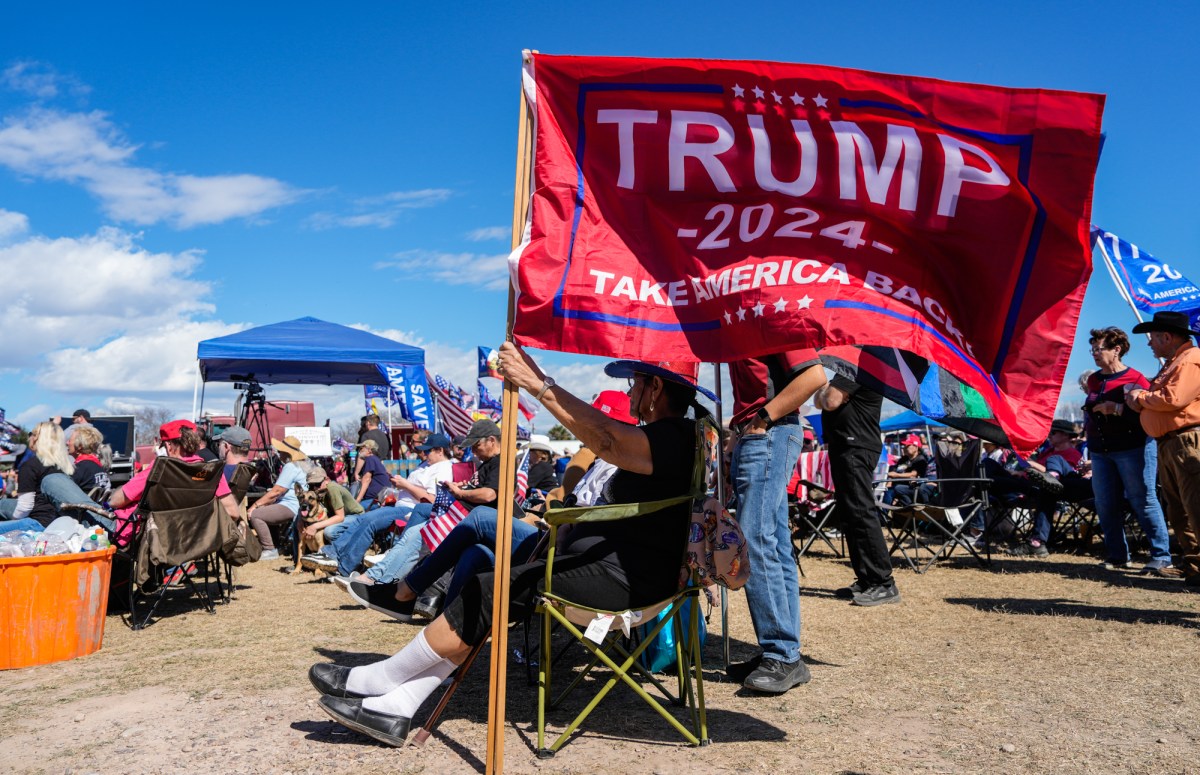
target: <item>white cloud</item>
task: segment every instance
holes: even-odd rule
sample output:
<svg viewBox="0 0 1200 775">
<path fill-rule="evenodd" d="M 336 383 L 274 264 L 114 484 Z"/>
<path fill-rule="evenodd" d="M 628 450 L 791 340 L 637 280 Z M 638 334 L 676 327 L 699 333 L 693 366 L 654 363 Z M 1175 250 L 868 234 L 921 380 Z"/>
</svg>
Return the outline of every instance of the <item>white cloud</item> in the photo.
<svg viewBox="0 0 1200 775">
<path fill-rule="evenodd" d="M 378 262 L 373 267 L 378 270 L 395 269 L 407 276 L 419 276 L 427 281 L 434 281 L 454 285 L 477 285 L 489 290 L 505 290 L 509 283 L 509 273 L 508 254 L 489 255 L 472 253 L 454 253 L 419 250 L 410 250 L 395 254 L 390 260 Z"/>
<path fill-rule="evenodd" d="M 46 420 L 53 415 L 55 410 L 51 408 L 49 404 L 40 403 L 32 406 L 14 415 L 6 416 L 7 421 L 29 430 L 35 424 Z"/>
<path fill-rule="evenodd" d="M 51 66 L 45 63 L 25 60 L 16 62 L 0 73 L 0 84 L 10 90 L 24 93 L 38 99 L 51 99 L 65 92 L 79 97 L 91 90 L 74 76 L 60 74 Z"/>
<path fill-rule="evenodd" d="M 129 142 L 102 111 L 69 113 L 35 106 L 24 114 L 6 117 L 0 130 L 0 163 L 21 175 L 78 184 L 99 199 L 104 210 L 115 219 L 146 225 L 165 221 L 184 228 L 257 215 L 267 210 L 293 202 L 304 193 L 276 179 L 248 174 L 201 176 L 163 172 L 132 164 L 139 147 Z"/>
<path fill-rule="evenodd" d="M 46 368 L 38 374 L 37 383 L 44 388 L 61 392 L 78 392 L 85 390 L 96 393 L 192 393 L 195 383 L 197 346 L 200 341 L 237 332 L 246 326 L 217 322 L 178 322 L 161 327 L 148 328 L 120 336 L 96 348 L 68 348 L 49 353 L 46 358 Z"/>
<path fill-rule="evenodd" d="M 405 211 L 434 206 L 447 200 L 454 194 L 450 189 L 429 188 L 419 190 L 391 192 L 380 196 L 359 198 L 352 203 L 349 213 L 318 212 L 307 218 L 308 225 L 313 229 L 322 230 L 340 227 L 349 228 L 363 228 L 367 227 L 386 228 L 393 226 Z"/>
<path fill-rule="evenodd" d="M 510 240 L 512 232 L 511 227 L 497 226 L 480 228 L 471 231 L 466 235 L 468 240 L 477 242 L 482 241 L 505 240 Z"/>
<path fill-rule="evenodd" d="M 92 347 L 131 328 L 146 330 L 168 325 L 195 314 L 213 310 L 211 305 L 201 300 L 209 291 L 209 284 L 189 279 L 201 261 L 199 252 L 152 253 L 138 246 L 135 236 L 109 226 L 88 237 L 51 239 L 35 235 L 0 248 L 0 287 L 6 291 L 6 316 L 20 322 L 20 331 L 0 339 L 0 363 L 18 368 L 30 365 L 43 354 L 64 347 Z"/>
<path fill-rule="evenodd" d="M 10 211 L 0 208 L 0 242 L 28 232 L 29 224 L 27 216 L 22 213 Z"/>
</svg>

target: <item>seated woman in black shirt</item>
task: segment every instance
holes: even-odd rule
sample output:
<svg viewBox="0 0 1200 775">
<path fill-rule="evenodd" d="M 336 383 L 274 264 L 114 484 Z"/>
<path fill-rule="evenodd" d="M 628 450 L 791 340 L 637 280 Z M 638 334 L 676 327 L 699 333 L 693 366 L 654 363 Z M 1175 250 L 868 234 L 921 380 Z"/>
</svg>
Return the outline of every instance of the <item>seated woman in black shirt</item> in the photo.
<svg viewBox="0 0 1200 775">
<path fill-rule="evenodd" d="M 689 493 L 695 456 L 695 422 L 684 417 L 689 407 L 707 414 L 696 402 L 697 384 L 666 366 L 627 361 L 610 363 L 605 373 L 629 380 L 630 412 L 644 424 L 633 427 L 612 418 L 548 380 L 530 357 L 509 342 L 499 349 L 499 369 L 506 379 L 535 396 L 552 415 L 598 456 L 619 468 L 605 486 L 602 503 L 629 503 L 670 498 Z M 490 634 L 494 573 L 476 575 L 442 614 L 396 655 L 374 664 L 352 669 L 320 662 L 310 670 L 310 680 L 324 695 L 319 704 L 336 722 L 391 745 L 402 745 L 412 717 L 424 699 Z M 637 609 L 665 599 L 675 593 L 686 542 L 690 508 L 687 503 L 640 517 L 576 526 L 566 538 L 554 564 L 554 592 L 589 607 L 611 610 Z M 545 575 L 544 560 L 511 568 L 510 617 L 521 618 L 531 613 Z"/>
<path fill-rule="evenodd" d="M 34 519 L 44 527 L 49 525 L 58 515 L 54 501 L 40 490 L 43 480 L 52 474 L 61 473 L 69 476 L 74 473 L 74 464 L 67 452 L 62 428 L 51 422 L 43 422 L 36 425 L 29 434 L 29 447 L 33 452 L 21 466 L 18 472 L 18 500 L 13 520 L 26 518 Z"/>
</svg>

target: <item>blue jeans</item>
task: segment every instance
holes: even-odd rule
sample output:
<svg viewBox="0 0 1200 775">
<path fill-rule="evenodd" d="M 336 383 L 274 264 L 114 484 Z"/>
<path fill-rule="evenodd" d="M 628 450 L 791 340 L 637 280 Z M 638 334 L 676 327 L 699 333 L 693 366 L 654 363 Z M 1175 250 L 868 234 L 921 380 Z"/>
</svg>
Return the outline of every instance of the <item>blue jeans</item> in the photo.
<svg viewBox="0 0 1200 775">
<path fill-rule="evenodd" d="M 332 544 L 332 555 L 338 560 L 338 574 L 347 576 L 359 567 L 376 534 L 391 527 L 396 519 L 411 519 L 410 508 L 406 506 L 378 508 L 355 516 L 353 520 L 346 529 L 336 536 Z"/>
<path fill-rule="evenodd" d="M 0 520 L 0 534 L 16 531 L 31 531 L 40 532 L 44 529 L 41 523 L 31 518 L 22 518 L 14 520 Z"/>
<path fill-rule="evenodd" d="M 797 568 L 793 558 L 786 492 L 786 487 L 799 456 L 803 441 L 802 428 L 797 424 L 780 424 L 772 427 L 763 434 L 746 434 L 738 441 L 733 454 L 731 476 L 737 498 L 737 517 L 745 535 L 752 573 L 745 587 L 747 600 L 755 632 L 764 656 L 791 664 L 800 659 L 801 617 Z"/>
<path fill-rule="evenodd" d="M 432 510 L 432 504 L 422 503 L 413 508 L 408 518 L 408 524 L 399 539 L 385 555 L 383 559 L 367 571 L 367 575 L 376 583 L 388 583 L 406 577 L 419 561 L 422 544 L 420 533 L 420 527 L 429 521 Z"/>
<path fill-rule="evenodd" d="M 497 529 L 497 511 L 491 507 L 477 506 L 463 519 L 425 560 L 416 566 L 404 579 L 409 587 L 418 594 L 422 593 L 448 571 L 453 569 L 453 574 L 443 602 L 448 603 L 457 597 L 464 584 L 474 575 L 492 570 L 495 565 L 495 548 Z M 512 523 L 512 564 L 517 565 L 527 562 L 541 535 L 537 528 L 514 516 Z"/>
<path fill-rule="evenodd" d="M 1097 513 L 1103 534 L 1108 560 L 1115 562 L 1125 562 L 1131 559 L 1124 529 L 1122 496 L 1128 500 L 1140 525 L 1150 544 L 1151 559 L 1170 562 L 1169 539 L 1163 512 L 1155 492 L 1157 468 L 1157 443 L 1150 441 L 1142 448 L 1106 453 L 1092 452 L 1092 485 Z"/>
<path fill-rule="evenodd" d="M 56 506 L 64 503 L 97 505 L 78 485 L 75 481 L 65 474 L 61 473 L 53 473 L 44 477 L 39 487 L 40 491 L 54 501 Z"/>
</svg>

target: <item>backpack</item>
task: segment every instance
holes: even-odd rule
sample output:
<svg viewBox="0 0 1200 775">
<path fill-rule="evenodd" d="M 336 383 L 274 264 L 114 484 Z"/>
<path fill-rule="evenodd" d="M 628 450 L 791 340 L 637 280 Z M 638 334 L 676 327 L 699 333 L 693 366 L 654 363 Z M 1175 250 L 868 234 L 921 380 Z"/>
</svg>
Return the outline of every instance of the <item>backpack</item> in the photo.
<svg viewBox="0 0 1200 775">
<path fill-rule="evenodd" d="M 716 584 L 736 591 L 744 586 L 750 575 L 750 564 L 746 540 L 738 523 L 719 502 L 716 498 L 695 499 L 689 527 L 683 583 L 693 570 L 701 583 L 706 586 Z"/>
</svg>

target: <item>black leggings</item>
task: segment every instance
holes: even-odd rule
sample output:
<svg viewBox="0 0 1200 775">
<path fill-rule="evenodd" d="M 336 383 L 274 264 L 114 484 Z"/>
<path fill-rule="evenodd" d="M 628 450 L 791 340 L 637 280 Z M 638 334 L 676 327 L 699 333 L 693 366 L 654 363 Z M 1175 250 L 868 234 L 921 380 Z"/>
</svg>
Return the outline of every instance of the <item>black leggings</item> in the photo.
<svg viewBox="0 0 1200 775">
<path fill-rule="evenodd" d="M 618 570 L 585 554 L 555 556 L 552 589 L 555 595 L 594 608 L 618 611 L 648 605 L 670 596 L 672 589 L 656 597 L 639 601 L 644 595 L 631 596 L 630 589 Z M 453 630 L 469 645 L 477 645 L 490 636 L 492 625 L 494 572 L 477 574 L 465 584 L 460 595 L 447 605 L 444 614 Z M 544 589 L 545 561 L 540 560 L 511 567 L 509 621 L 524 620 L 533 614 L 537 598 Z"/>
</svg>

